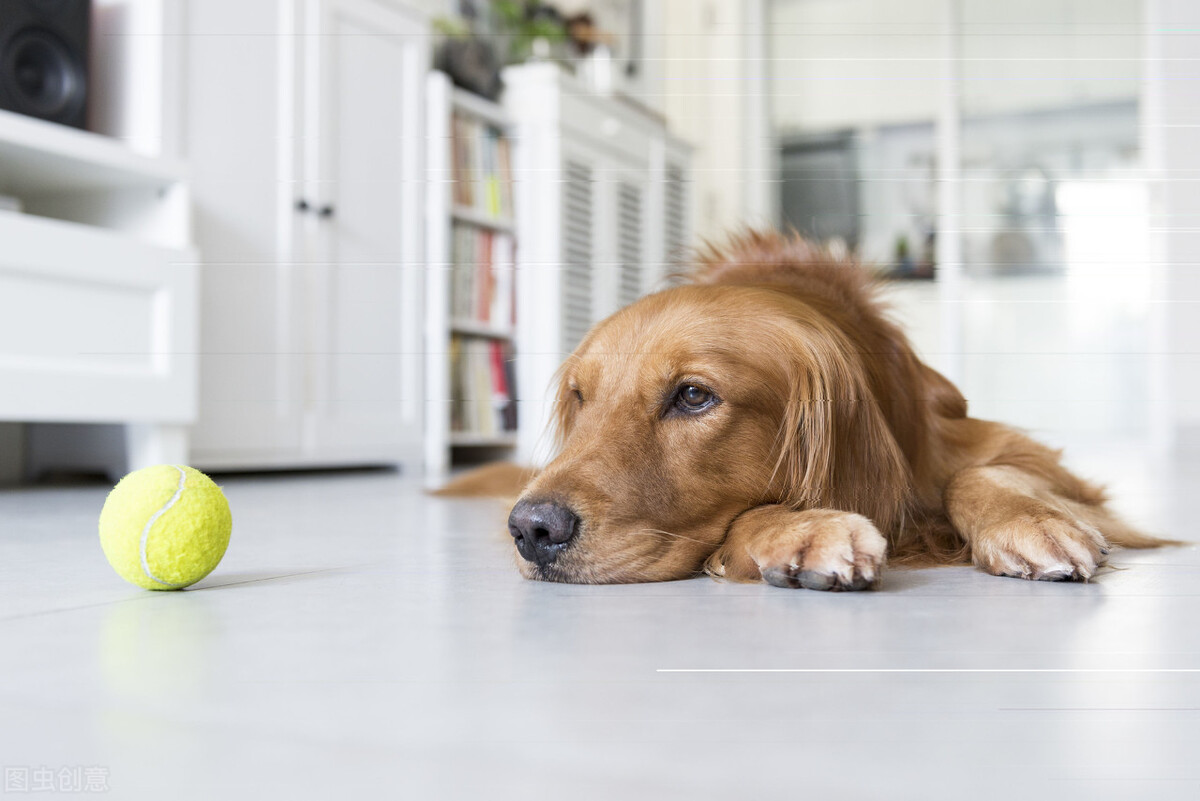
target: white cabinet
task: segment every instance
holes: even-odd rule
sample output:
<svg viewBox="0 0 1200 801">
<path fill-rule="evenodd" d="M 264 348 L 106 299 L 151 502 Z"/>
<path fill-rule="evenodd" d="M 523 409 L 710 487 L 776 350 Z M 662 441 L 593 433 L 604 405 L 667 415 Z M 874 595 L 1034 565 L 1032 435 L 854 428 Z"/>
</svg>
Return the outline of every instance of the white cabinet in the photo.
<svg viewBox="0 0 1200 801">
<path fill-rule="evenodd" d="M 199 420 L 193 431 L 191 459 L 199 466 L 219 466 L 237 455 L 262 458 L 299 454 L 304 407 L 302 393 L 306 358 L 303 352 L 300 291 L 303 272 L 296 246 L 303 220 L 291 207 L 300 194 L 298 139 L 298 21 L 290 4 L 218 2 L 188 2 L 185 15 L 184 124 L 183 149 L 194 170 L 194 236 L 202 254 L 200 396 Z"/>
<path fill-rule="evenodd" d="M 28 468 L 34 475 L 53 469 L 100 469 L 117 476 L 129 469 L 181 457 L 186 450 L 185 429 L 196 411 L 196 257 L 188 248 L 187 193 L 183 167 L 174 161 L 138 155 L 113 139 L 0 110 L 0 193 L 17 199 L 24 213 L 0 210 L 0 421 L 27 423 Z M 92 434 L 103 428 L 105 443 L 97 444 Z"/>
<path fill-rule="evenodd" d="M 620 98 L 596 95 L 551 64 L 534 64 L 505 70 L 505 105 L 515 124 L 514 176 L 519 248 L 517 278 L 517 385 L 521 393 L 518 460 L 540 465 L 550 456 L 545 430 L 549 420 L 549 389 L 554 372 L 592 325 L 643 294 L 660 287 L 687 242 L 689 147 L 670 136 L 659 116 Z"/>
<path fill-rule="evenodd" d="M 424 21 L 402 5 L 365 0 L 340 0 L 247 4 L 232 0 L 209 0 L 187 4 L 185 148 L 195 174 L 196 238 L 203 255 L 199 421 L 193 433 L 192 461 L 200 467 L 217 468 L 399 463 L 419 456 L 422 401 L 420 362 L 421 308 L 423 85 L 428 39 Z"/>
<path fill-rule="evenodd" d="M 423 396 L 420 379 L 423 254 L 422 248 L 423 116 L 427 32 L 416 19 L 384 8 L 371 0 L 324 0 L 319 4 L 318 92 L 308 119 L 317 136 L 309 141 L 307 193 L 319 206 L 312 245 L 318 258 L 311 265 L 317 309 L 312 310 L 314 362 L 309 390 L 311 448 L 317 453 L 344 458 L 408 458 L 418 453 Z"/>
</svg>

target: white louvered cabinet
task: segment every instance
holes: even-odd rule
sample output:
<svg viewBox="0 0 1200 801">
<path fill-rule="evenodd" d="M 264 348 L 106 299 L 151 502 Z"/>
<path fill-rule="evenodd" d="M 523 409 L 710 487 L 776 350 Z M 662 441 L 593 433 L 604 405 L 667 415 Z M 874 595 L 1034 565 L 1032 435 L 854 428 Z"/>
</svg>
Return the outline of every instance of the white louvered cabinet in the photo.
<svg viewBox="0 0 1200 801">
<path fill-rule="evenodd" d="M 687 226 L 690 147 L 670 136 L 659 116 L 620 98 L 596 95 L 552 64 L 532 64 L 505 70 L 505 107 L 515 123 L 514 175 L 516 192 L 518 254 L 517 285 L 517 338 L 520 417 L 517 458 L 524 463 L 544 464 L 552 454 L 552 440 L 547 431 L 550 414 L 550 384 L 557 368 L 595 323 L 661 285 L 689 240 Z"/>
<path fill-rule="evenodd" d="M 647 264 L 644 235 L 645 196 L 649 187 L 643 186 L 642 182 L 632 179 L 618 180 L 616 184 L 615 221 L 615 257 L 613 274 L 617 308 L 628 305 L 638 299 L 643 293 L 643 282 Z"/>
<path fill-rule="evenodd" d="M 583 158 L 568 158 L 562 164 L 563 180 L 561 190 L 562 199 L 561 238 L 561 273 L 558 279 L 560 304 L 558 314 L 560 318 L 558 342 L 560 352 L 569 352 L 582 339 L 594 317 L 593 302 L 595 191 L 595 169 Z M 548 279 L 550 271 L 545 269 Z"/>
</svg>

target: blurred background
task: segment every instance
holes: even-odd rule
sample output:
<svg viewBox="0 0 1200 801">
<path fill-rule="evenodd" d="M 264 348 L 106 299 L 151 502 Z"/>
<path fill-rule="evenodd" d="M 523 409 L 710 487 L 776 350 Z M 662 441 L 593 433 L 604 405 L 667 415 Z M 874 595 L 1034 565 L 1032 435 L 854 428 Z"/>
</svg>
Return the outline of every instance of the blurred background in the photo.
<svg viewBox="0 0 1200 801">
<path fill-rule="evenodd" d="M 1001 419 L 1059 436 L 1083 434 L 1148 438 L 1162 399 L 1153 389 L 1148 199 L 1141 126 L 1147 10 L 1139 0 L 1020 2 L 778 2 L 768 3 L 770 126 L 781 186 L 773 216 L 820 237 L 837 238 L 898 281 L 897 308 L 913 327 L 922 352 L 960 383 L 976 416 Z"/>
<path fill-rule="evenodd" d="M 663 283 L 691 246 L 746 224 L 790 227 L 866 261 L 888 281 L 888 295 L 923 357 L 962 386 L 975 416 L 1005 420 L 1062 445 L 1083 442 L 1153 455 L 1200 446 L 1199 277 L 1200 9 L 1183 0 L 660 0 L 205 0 L 0 0 L 0 483 L 19 484 L 181 461 L 212 471 L 392 466 L 436 484 L 453 468 L 499 459 L 545 462 L 546 391 L 552 372 L 593 323 Z"/>
</svg>

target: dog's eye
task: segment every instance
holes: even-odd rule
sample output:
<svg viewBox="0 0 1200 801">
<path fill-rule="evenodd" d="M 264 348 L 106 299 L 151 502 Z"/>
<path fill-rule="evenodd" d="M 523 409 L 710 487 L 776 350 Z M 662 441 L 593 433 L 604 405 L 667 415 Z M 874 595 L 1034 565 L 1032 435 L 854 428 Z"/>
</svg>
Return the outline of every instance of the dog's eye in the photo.
<svg viewBox="0 0 1200 801">
<path fill-rule="evenodd" d="M 573 396 L 579 405 L 583 405 L 584 399 L 582 393 L 578 388 L 571 390 Z"/>
<path fill-rule="evenodd" d="M 696 412 L 707 408 L 714 404 L 716 399 L 713 393 L 701 386 L 693 384 L 684 384 L 677 390 L 675 398 L 675 407 L 687 412 Z"/>
</svg>

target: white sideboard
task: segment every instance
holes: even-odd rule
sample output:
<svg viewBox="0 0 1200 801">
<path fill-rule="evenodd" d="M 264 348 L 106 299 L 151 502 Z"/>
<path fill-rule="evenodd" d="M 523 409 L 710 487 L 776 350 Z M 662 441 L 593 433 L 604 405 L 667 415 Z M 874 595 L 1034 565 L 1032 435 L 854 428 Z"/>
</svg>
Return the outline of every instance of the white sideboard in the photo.
<svg viewBox="0 0 1200 801">
<path fill-rule="evenodd" d="M 197 262 L 189 246 L 188 191 L 182 164 L 137 154 L 113 138 L 0 111 L 0 194 L 16 199 L 21 209 L 0 211 L 0 421 L 28 423 L 28 468 L 34 473 L 60 467 L 103 470 L 113 475 L 148 464 L 181 459 L 186 455 L 186 428 L 196 413 L 196 357 Z M 117 424 L 101 442 L 80 424 Z"/>
</svg>

